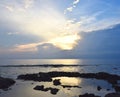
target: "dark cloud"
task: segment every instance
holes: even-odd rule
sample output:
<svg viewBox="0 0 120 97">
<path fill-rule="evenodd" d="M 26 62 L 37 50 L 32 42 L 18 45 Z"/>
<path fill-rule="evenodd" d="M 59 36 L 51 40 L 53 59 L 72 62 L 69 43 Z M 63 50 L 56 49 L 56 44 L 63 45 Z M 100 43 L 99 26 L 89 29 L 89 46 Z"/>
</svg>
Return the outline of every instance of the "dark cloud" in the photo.
<svg viewBox="0 0 120 97">
<path fill-rule="evenodd" d="M 72 50 L 62 50 L 49 43 L 46 43 L 37 47 L 38 49 L 38 51 L 36 52 L 25 52 L 21 53 L 16 52 L 7 54 L 8 53 L 0 55 L 0 58 L 32 58 L 112 58 L 116 59 L 120 58 L 120 28 L 120 24 L 118 25 L 116 25 L 112 28 L 104 30 L 97 31 L 89 33 L 82 33 L 83 39 L 79 41 L 78 46 Z"/>
<path fill-rule="evenodd" d="M 120 58 L 120 41 L 119 43 L 120 39 L 120 25 L 117 25 L 112 28 L 104 30 L 97 31 L 89 33 L 84 34 L 83 37 L 84 37 L 83 40 L 80 41 L 78 46 L 74 49 L 76 50 L 73 50 L 73 52 L 78 52 L 77 56 L 80 57 L 84 56 L 82 57 L 94 58 Z"/>
</svg>

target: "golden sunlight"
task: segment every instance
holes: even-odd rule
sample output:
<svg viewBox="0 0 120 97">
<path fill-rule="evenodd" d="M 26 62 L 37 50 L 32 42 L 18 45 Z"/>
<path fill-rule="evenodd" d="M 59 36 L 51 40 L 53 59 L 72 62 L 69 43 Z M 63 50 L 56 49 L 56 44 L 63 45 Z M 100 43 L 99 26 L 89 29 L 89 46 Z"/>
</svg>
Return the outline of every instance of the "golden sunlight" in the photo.
<svg viewBox="0 0 120 97">
<path fill-rule="evenodd" d="M 73 85 L 78 86 L 79 86 L 82 81 L 81 79 L 77 78 L 73 77 L 75 78 L 63 77 L 57 77 L 57 79 L 62 79 L 60 80 L 63 86 L 64 85 L 68 85 L 75 86 Z"/>
<path fill-rule="evenodd" d="M 60 37 L 58 37 L 50 41 L 50 43 L 51 43 L 55 46 L 63 50 L 70 50 L 74 48 L 77 44 L 77 41 L 81 39 L 82 38 L 78 35 L 77 34 L 73 35 L 68 35 Z"/>
</svg>

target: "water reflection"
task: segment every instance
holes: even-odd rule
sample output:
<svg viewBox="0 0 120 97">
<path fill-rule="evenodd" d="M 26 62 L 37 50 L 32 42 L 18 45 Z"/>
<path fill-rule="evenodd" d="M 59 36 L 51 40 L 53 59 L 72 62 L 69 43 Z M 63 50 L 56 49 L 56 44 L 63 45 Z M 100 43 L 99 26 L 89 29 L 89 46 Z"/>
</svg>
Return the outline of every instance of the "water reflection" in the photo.
<svg viewBox="0 0 120 97">
<path fill-rule="evenodd" d="M 79 70 L 79 68 L 73 67 L 63 67 L 58 69 L 61 71 L 68 72 L 78 72 Z"/>
<path fill-rule="evenodd" d="M 60 79 L 61 84 L 64 85 L 77 86 L 79 86 L 81 82 L 81 79 L 73 77 L 57 77 L 57 79 Z M 54 79 L 56 79 L 55 77 Z"/>
<path fill-rule="evenodd" d="M 63 64 L 68 65 L 73 64 L 71 65 L 76 64 L 81 64 L 82 60 L 78 59 L 9 59 L 5 60 L 0 60 L 1 64 L 0 62 L 0 65 L 32 65 L 41 64 L 39 65 L 44 64 L 55 64 L 53 65 L 59 64 Z"/>
</svg>

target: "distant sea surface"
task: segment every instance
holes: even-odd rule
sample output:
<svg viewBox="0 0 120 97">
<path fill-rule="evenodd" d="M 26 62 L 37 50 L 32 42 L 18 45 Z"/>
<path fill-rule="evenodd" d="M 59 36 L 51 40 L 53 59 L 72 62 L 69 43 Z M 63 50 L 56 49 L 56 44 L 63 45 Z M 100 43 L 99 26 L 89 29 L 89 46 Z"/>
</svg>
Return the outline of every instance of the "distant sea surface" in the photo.
<svg viewBox="0 0 120 97">
<path fill-rule="evenodd" d="M 72 65 L 95 65 L 98 64 L 96 65 L 101 64 L 110 64 L 111 65 L 116 64 L 120 65 L 120 60 L 118 59 L 0 59 L 0 65 L 41 65 L 45 64 L 43 65 L 50 64 L 57 65 L 57 64 Z"/>
</svg>

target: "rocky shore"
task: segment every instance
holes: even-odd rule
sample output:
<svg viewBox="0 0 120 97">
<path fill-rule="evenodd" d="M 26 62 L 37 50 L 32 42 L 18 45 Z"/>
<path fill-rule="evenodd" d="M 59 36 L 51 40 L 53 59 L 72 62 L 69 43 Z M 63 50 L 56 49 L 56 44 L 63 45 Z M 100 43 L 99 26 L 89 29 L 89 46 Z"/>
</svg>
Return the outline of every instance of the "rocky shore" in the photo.
<svg viewBox="0 0 120 97">
<path fill-rule="evenodd" d="M 64 88 L 83 88 L 79 86 L 63 85 L 61 84 L 60 79 L 57 79 L 53 80 L 53 78 L 58 77 L 75 77 L 82 78 L 91 79 L 104 80 L 111 84 L 115 91 L 115 93 L 110 93 L 105 95 L 105 97 L 120 97 L 120 87 L 118 83 L 119 80 L 120 82 L 120 77 L 119 75 L 111 74 L 105 72 L 91 73 L 87 73 L 71 72 L 60 72 L 55 71 L 51 72 L 41 72 L 33 74 L 28 74 L 20 75 L 16 78 L 18 79 L 21 80 L 29 80 L 41 82 L 43 81 L 44 82 L 51 82 L 54 84 L 52 85 L 58 86 L 62 86 Z M 37 90 L 44 91 L 44 92 L 51 91 L 51 94 L 56 95 L 59 90 L 60 89 L 50 87 L 46 88 L 45 89 L 43 84 L 42 86 L 37 86 L 33 89 Z M 93 95 L 95 94 L 91 94 L 85 93 L 87 94 L 79 95 L 77 96 L 82 97 L 100 97 L 102 96 Z M 102 89 L 99 85 L 97 88 L 98 92 L 99 91 Z"/>
<path fill-rule="evenodd" d="M 15 84 L 15 81 L 13 79 L 0 77 L 0 89 L 5 90 L 7 89 L 14 84 Z"/>
</svg>

